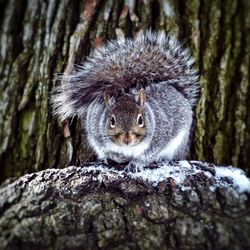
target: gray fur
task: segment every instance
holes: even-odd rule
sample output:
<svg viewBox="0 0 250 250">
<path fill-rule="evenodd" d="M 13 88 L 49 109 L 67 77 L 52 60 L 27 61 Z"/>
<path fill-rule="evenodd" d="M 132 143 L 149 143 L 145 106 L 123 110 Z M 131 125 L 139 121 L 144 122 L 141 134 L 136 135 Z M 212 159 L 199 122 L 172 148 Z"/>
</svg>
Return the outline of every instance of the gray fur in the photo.
<svg viewBox="0 0 250 250">
<path fill-rule="evenodd" d="M 158 34 L 147 32 L 134 39 L 126 39 L 111 41 L 102 47 L 93 51 L 85 63 L 70 75 L 62 77 L 61 84 L 54 92 L 52 98 L 54 113 L 64 119 L 71 116 L 78 115 L 85 121 L 88 140 L 100 159 L 110 158 L 118 162 L 129 161 L 137 166 L 141 164 L 145 165 L 153 161 L 165 159 L 170 160 L 185 159 L 189 150 L 191 128 L 193 121 L 193 112 L 197 104 L 199 93 L 198 72 L 192 68 L 194 61 L 188 50 L 184 49 L 176 39 L 170 36 L 166 36 L 163 32 Z M 135 153 L 123 153 L 123 149 L 117 149 L 107 135 L 108 121 L 108 110 L 103 100 L 103 95 L 107 93 L 115 97 L 124 94 L 135 95 L 141 87 L 146 88 L 147 100 L 145 106 L 147 129 L 147 135 L 135 150 L 142 151 L 139 156 Z M 173 150 L 166 149 L 167 154 L 161 153 L 168 144 Z M 178 141 L 178 147 L 174 150 Z"/>
<path fill-rule="evenodd" d="M 137 166 L 141 164 L 145 165 L 152 162 L 162 160 L 172 160 L 185 159 L 189 150 L 189 144 L 190 130 L 192 123 L 192 119 L 193 113 L 190 105 L 186 99 L 176 89 L 163 82 L 151 87 L 146 90 L 148 98 L 145 109 L 145 115 L 147 127 L 147 134 L 143 141 L 147 141 L 149 147 L 141 153 L 139 158 L 135 153 L 135 157 L 126 155 L 127 148 L 124 148 L 124 154 L 112 148 L 112 143 L 111 139 L 107 137 L 108 118 L 108 111 L 105 104 L 102 102 L 95 101 L 87 108 L 86 128 L 88 140 L 100 159 L 105 160 L 109 158 L 117 162 L 122 162 L 129 161 Z M 179 134 L 181 130 L 186 131 L 185 135 L 177 149 L 174 151 L 173 155 L 166 155 L 163 157 L 158 157 L 163 148 L 174 138 Z M 138 148 L 141 146 L 137 146 L 133 148 Z"/>
</svg>

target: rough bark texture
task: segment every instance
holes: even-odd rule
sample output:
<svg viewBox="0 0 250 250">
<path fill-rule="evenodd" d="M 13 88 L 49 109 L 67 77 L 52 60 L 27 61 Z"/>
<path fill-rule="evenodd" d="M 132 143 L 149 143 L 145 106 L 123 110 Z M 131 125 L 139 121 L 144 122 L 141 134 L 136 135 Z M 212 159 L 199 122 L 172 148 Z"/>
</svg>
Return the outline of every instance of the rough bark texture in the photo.
<svg viewBox="0 0 250 250">
<path fill-rule="evenodd" d="M 49 103 L 49 92 L 53 87 L 53 74 L 72 70 L 75 63 L 80 63 L 89 53 L 91 48 L 98 46 L 105 40 L 125 35 L 130 36 L 140 30 L 151 28 L 155 30 L 166 30 L 176 35 L 190 49 L 197 60 L 197 65 L 201 74 L 202 97 L 197 110 L 198 122 L 195 145 L 193 145 L 192 158 L 220 163 L 237 165 L 248 171 L 250 167 L 250 86 L 249 82 L 250 60 L 250 43 L 249 39 L 250 17 L 250 1 L 238 0 L 215 1 L 194 0 L 182 1 L 164 0 L 133 0 L 129 1 L 115 0 L 100 1 L 96 0 L 77 1 L 59 0 L 46 1 L 40 0 L 26 0 L 22 1 L 10 0 L 5 1 L 0 0 L 0 81 L 0 181 L 11 176 L 19 176 L 25 173 L 40 170 L 46 167 L 63 167 L 69 164 L 77 164 L 93 158 L 91 151 L 87 148 L 84 137 L 81 139 L 82 128 L 77 119 L 64 122 L 61 127 L 51 116 L 51 109 Z"/>
<path fill-rule="evenodd" d="M 235 188 L 230 186 L 231 180 L 225 177 L 219 185 L 214 177 L 215 170 L 213 165 L 198 162 L 190 164 L 202 171 L 198 173 L 190 173 L 184 181 L 184 186 L 179 186 L 170 176 L 156 186 L 146 181 L 132 178 L 127 174 L 112 170 L 88 170 L 87 165 L 80 167 L 70 167 L 63 169 L 49 169 L 37 173 L 26 175 L 11 183 L 5 183 L 0 189 L 0 249 L 123 249 L 213 249 L 250 249 L 250 209 L 249 205 L 250 195 L 246 193 L 239 193 Z M 208 173 L 214 176 L 208 178 Z"/>
</svg>

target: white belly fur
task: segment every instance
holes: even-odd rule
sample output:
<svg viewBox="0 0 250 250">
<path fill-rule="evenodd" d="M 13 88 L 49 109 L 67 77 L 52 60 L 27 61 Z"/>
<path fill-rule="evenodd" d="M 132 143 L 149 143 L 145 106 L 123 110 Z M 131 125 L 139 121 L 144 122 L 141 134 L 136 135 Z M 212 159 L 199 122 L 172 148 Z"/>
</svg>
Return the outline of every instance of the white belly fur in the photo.
<svg viewBox="0 0 250 250">
<path fill-rule="evenodd" d="M 149 141 L 145 141 L 138 145 L 132 146 L 120 146 L 113 143 L 112 142 L 107 144 L 103 151 L 104 154 L 112 153 L 112 152 L 123 155 L 124 156 L 130 158 L 135 158 L 139 159 L 142 158 L 147 157 L 144 153 L 149 147 L 150 146 L 150 142 Z M 173 159 L 175 155 L 177 150 L 186 138 L 188 135 L 189 130 L 185 128 L 183 128 L 177 135 L 177 136 L 170 140 L 168 144 L 156 155 L 154 160 L 160 160 L 162 159 L 171 160 Z"/>
<path fill-rule="evenodd" d="M 120 146 L 113 143 L 108 143 L 104 151 L 107 153 L 109 152 L 113 152 L 124 155 L 125 157 L 132 158 L 140 158 L 141 154 L 143 154 L 145 151 L 149 146 L 149 144 L 148 140 L 137 145 L 131 146 Z"/>
<path fill-rule="evenodd" d="M 182 129 L 177 135 L 177 136 L 170 140 L 168 144 L 161 150 L 157 156 L 157 158 L 158 160 L 163 159 L 172 160 L 174 157 L 177 150 L 183 142 L 186 137 L 188 134 L 188 129 Z"/>
</svg>

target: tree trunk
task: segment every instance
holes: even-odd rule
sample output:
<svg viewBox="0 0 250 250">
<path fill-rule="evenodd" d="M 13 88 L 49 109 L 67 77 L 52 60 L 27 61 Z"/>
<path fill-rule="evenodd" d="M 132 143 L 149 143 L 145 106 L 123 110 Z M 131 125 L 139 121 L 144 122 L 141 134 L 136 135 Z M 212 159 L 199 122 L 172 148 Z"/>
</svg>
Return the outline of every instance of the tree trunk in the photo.
<svg viewBox="0 0 250 250">
<path fill-rule="evenodd" d="M 5 183 L 0 189 L 0 249 L 123 249 L 183 249 L 213 249 L 250 249 L 250 209 L 249 205 L 250 195 L 239 188 L 231 177 L 218 175 L 218 168 L 210 164 L 198 162 L 181 162 L 173 162 L 166 166 L 161 168 L 161 177 L 157 184 L 151 180 L 151 176 L 157 175 L 158 168 L 149 169 L 148 181 L 142 180 L 139 173 L 126 173 L 114 169 L 108 169 L 99 164 L 90 164 L 80 167 L 70 167 L 63 169 L 50 169 L 24 176 L 9 184 Z M 245 191 L 250 192 L 250 180 L 245 179 Z M 225 173 L 232 170 L 225 168 Z M 240 172 L 241 180 L 245 178 Z"/>
<path fill-rule="evenodd" d="M 250 149 L 250 89 L 249 85 L 250 53 L 249 29 L 250 25 L 250 2 L 241 0 L 212 1 L 196 0 L 180 1 L 164 0 L 134 0 L 130 1 L 114 0 L 103 1 L 93 0 L 80 1 L 76 0 L 53 0 L 49 1 L 35 0 L 18 1 L 14 0 L 0 0 L 0 37 L 1 41 L 0 72 L 1 81 L 0 88 L 0 181 L 11 176 L 19 176 L 25 173 L 40 170 L 46 167 L 54 167 L 59 168 L 71 164 L 78 164 L 94 158 L 90 149 L 86 146 L 84 133 L 81 137 L 82 129 L 78 120 L 66 121 L 60 126 L 51 116 L 51 108 L 49 102 L 50 92 L 53 86 L 53 74 L 72 71 L 75 64 L 80 63 L 89 53 L 91 48 L 98 46 L 105 40 L 125 35 L 132 36 L 136 31 L 149 29 L 169 31 L 177 36 L 186 46 L 190 48 L 197 61 L 201 76 L 202 95 L 197 112 L 198 122 L 195 141 L 192 151 L 192 159 L 212 161 L 218 163 L 238 165 L 246 170 L 250 169 L 249 153 Z"/>
</svg>

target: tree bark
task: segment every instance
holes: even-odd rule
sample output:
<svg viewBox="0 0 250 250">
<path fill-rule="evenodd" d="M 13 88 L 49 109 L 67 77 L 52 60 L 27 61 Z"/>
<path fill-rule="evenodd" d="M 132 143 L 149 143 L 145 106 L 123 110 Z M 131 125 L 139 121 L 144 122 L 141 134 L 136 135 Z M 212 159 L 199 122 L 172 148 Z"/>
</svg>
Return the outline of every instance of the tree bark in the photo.
<svg viewBox="0 0 250 250">
<path fill-rule="evenodd" d="M 250 86 L 249 82 L 250 52 L 249 30 L 250 26 L 250 2 L 241 0 L 212 1 L 196 0 L 180 1 L 164 0 L 134 0 L 130 1 L 114 0 L 103 1 L 95 0 L 68 0 L 58 1 L 26 0 L 22 1 L 10 0 L 4 1 L 0 0 L 0 38 L 1 42 L 0 71 L 0 182 L 11 176 L 19 176 L 25 173 L 40 170 L 46 166 L 59 168 L 71 164 L 76 164 L 95 159 L 92 152 L 86 145 L 86 140 L 78 120 L 66 121 L 60 126 L 51 116 L 51 108 L 49 102 L 50 92 L 54 84 L 53 78 L 55 73 L 60 73 L 72 71 L 75 64 L 79 64 L 89 53 L 91 49 L 102 44 L 105 40 L 125 35 L 132 36 L 136 31 L 149 29 L 168 31 L 176 35 L 185 46 L 190 48 L 197 61 L 197 67 L 201 73 L 202 96 L 197 111 L 197 127 L 194 145 L 192 151 L 192 159 L 206 160 L 218 163 L 238 165 L 249 172 L 250 166 L 249 154 L 250 150 Z"/>
<path fill-rule="evenodd" d="M 143 180 L 134 174 L 107 168 L 101 164 L 87 164 L 81 167 L 70 167 L 63 169 L 49 169 L 24 176 L 10 183 L 5 183 L 0 189 L 0 249 L 7 249 L 147 249 L 214 249 L 250 249 L 250 209 L 249 205 L 250 199 L 249 193 L 239 192 L 229 177 L 223 177 L 218 181 L 215 168 L 212 164 L 197 162 L 190 162 L 191 167 L 186 169 L 186 177 L 180 185 L 176 180 L 172 172 L 157 184 Z M 184 171 L 181 162 L 171 162 L 166 168 L 176 167 L 177 171 Z M 153 176 L 158 167 L 154 165 L 150 171 Z"/>
</svg>

